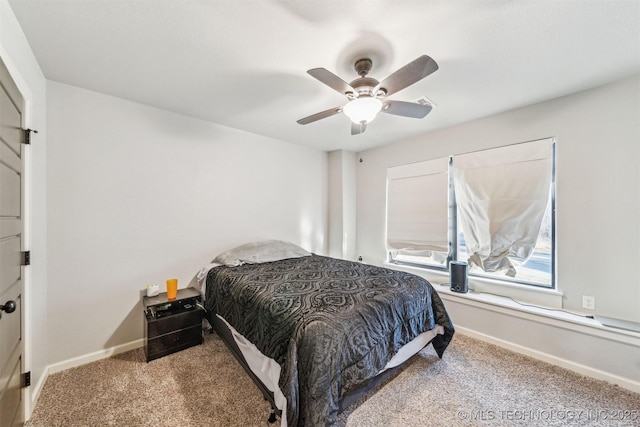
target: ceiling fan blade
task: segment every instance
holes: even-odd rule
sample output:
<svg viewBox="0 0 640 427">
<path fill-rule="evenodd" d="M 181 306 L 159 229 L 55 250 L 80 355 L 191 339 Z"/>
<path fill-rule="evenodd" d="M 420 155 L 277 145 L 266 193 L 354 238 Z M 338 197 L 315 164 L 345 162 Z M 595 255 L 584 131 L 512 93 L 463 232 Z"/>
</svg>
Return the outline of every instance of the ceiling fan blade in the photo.
<svg viewBox="0 0 640 427">
<path fill-rule="evenodd" d="M 438 65 L 433 59 L 426 55 L 423 55 L 396 71 L 380 82 L 373 92 L 374 94 L 380 89 L 384 89 L 387 96 L 395 93 L 415 83 L 434 72 L 438 69 Z"/>
<path fill-rule="evenodd" d="M 432 110 L 432 106 L 428 104 L 423 104 L 410 102 L 389 100 L 385 102 L 381 112 L 401 116 L 413 118 L 423 118 Z"/>
<path fill-rule="evenodd" d="M 301 119 L 297 120 L 297 123 L 303 125 L 311 123 L 321 119 L 323 119 L 339 113 L 342 111 L 342 106 L 338 107 L 335 107 L 306 117 Z"/>
<path fill-rule="evenodd" d="M 366 129 L 366 122 L 356 123 L 352 122 L 351 129 L 351 135 L 355 135 L 363 133 Z"/>
<path fill-rule="evenodd" d="M 346 94 L 347 92 L 355 93 L 355 90 L 346 82 L 336 75 L 329 71 L 323 68 L 315 68 L 307 71 L 308 75 L 309 74 L 321 82 L 332 88 L 342 94 Z"/>
</svg>

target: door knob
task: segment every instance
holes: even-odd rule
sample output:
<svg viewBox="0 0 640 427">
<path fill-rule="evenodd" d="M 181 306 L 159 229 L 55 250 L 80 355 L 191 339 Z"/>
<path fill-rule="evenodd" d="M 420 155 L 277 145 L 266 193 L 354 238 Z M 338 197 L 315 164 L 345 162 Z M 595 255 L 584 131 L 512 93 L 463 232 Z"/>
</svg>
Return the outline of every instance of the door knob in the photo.
<svg viewBox="0 0 640 427">
<path fill-rule="evenodd" d="M 15 301 L 11 300 L 8 300 L 4 305 L 0 305 L 0 311 L 4 311 L 8 314 L 9 314 L 15 311 L 16 307 L 16 305 Z"/>
</svg>

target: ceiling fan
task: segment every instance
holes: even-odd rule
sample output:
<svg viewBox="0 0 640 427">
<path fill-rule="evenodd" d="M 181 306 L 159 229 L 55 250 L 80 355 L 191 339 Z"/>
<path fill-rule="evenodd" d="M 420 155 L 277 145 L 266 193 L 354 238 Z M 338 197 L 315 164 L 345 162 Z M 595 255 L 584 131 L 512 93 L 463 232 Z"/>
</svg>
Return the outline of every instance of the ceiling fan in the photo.
<svg viewBox="0 0 640 427">
<path fill-rule="evenodd" d="M 348 83 L 324 68 L 314 68 L 307 71 L 313 77 L 335 90 L 345 95 L 348 100 L 347 104 L 329 109 L 298 120 L 298 124 L 305 125 L 343 112 L 352 120 L 351 135 L 362 134 L 366 129 L 366 125 L 374 119 L 378 112 L 413 118 L 423 118 L 432 110 L 431 105 L 414 102 L 398 101 L 385 98 L 417 82 L 438 69 L 437 63 L 427 55 L 422 55 L 396 71 L 380 82 L 374 78 L 367 76 L 373 65 L 372 60 L 368 58 L 362 58 L 355 61 L 354 68 L 360 77 Z"/>
</svg>

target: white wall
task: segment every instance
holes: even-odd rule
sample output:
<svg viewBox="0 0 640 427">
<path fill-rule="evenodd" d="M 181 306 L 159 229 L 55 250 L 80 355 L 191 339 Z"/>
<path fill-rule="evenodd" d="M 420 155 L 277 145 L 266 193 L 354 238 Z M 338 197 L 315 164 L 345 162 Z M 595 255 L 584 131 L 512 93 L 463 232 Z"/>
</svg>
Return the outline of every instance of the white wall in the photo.
<svg viewBox="0 0 640 427">
<path fill-rule="evenodd" d="M 385 183 L 387 167 L 481 149 L 548 137 L 557 137 L 557 287 L 564 294 L 563 307 L 570 310 L 582 311 L 582 295 L 595 296 L 596 308 L 594 314 L 640 322 L 640 190 L 640 77 L 636 76 L 609 85 L 456 126 L 413 139 L 366 151 L 361 154 L 363 161 L 358 167 L 358 252 L 370 263 L 382 263 L 385 259 Z"/>
<path fill-rule="evenodd" d="M 25 99 L 27 103 L 23 125 L 38 130 L 38 134 L 32 134 L 32 145 L 25 148 L 26 155 L 25 204 L 25 233 L 24 248 L 32 252 L 32 265 L 24 269 L 25 274 L 25 369 L 32 372 L 32 387 L 26 389 L 26 411 L 29 416 L 34 403 L 46 377 L 47 359 L 47 333 L 46 326 L 47 304 L 47 249 L 46 174 L 47 168 L 46 81 L 23 33 L 7 0 L 0 0 L 0 55 Z"/>
<path fill-rule="evenodd" d="M 329 171 L 329 184 L 328 193 L 329 213 L 328 236 L 329 256 L 352 260 L 356 260 L 356 153 L 344 150 L 338 150 L 328 153 Z"/>
<path fill-rule="evenodd" d="M 357 251 L 368 263 L 379 264 L 385 262 L 385 187 L 387 167 L 503 145 L 548 137 L 557 137 L 557 287 L 562 294 L 562 307 L 569 311 L 600 315 L 640 323 L 640 164 L 640 75 L 611 84 L 524 108 L 485 118 L 361 153 L 357 176 Z M 529 309 L 512 302 L 492 301 L 491 296 L 473 294 L 466 296 L 447 292 L 447 288 L 438 287 L 458 331 L 587 375 L 606 380 L 638 392 L 640 388 L 640 334 L 601 326 L 596 320 L 582 319 L 557 312 Z M 595 311 L 589 312 L 582 308 L 582 295 L 595 296 Z M 435 273 L 418 273 L 428 278 Z"/>
<path fill-rule="evenodd" d="M 48 303 L 49 363 L 53 364 L 139 340 L 144 333 L 139 291 L 148 283 L 164 284 L 165 278 L 178 277 L 180 288 L 185 287 L 197 271 L 220 252 L 248 241 L 272 238 L 290 240 L 315 253 L 326 253 L 327 195 L 327 153 L 254 135 L 55 82 L 47 82 L 49 216 L 49 256 L 50 262 Z"/>
</svg>

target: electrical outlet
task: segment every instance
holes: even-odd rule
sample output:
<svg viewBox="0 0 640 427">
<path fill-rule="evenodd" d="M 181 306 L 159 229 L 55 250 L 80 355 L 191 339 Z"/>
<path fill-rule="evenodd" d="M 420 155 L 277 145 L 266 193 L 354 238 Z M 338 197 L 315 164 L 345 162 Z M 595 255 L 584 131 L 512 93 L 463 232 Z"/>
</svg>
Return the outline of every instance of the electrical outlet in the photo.
<svg viewBox="0 0 640 427">
<path fill-rule="evenodd" d="M 594 310 L 595 308 L 595 297 L 591 296 L 583 296 L 583 308 L 591 310 Z"/>
</svg>

